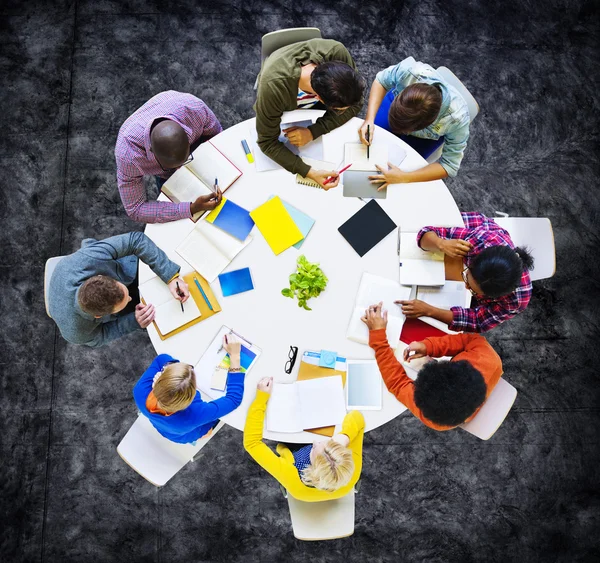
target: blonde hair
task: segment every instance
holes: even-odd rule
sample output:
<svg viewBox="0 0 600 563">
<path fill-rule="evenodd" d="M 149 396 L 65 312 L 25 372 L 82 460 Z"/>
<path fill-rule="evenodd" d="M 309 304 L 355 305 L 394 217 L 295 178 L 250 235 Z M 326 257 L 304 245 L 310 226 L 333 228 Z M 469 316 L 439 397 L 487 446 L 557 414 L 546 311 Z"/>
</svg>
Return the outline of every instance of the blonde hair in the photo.
<svg viewBox="0 0 600 563">
<path fill-rule="evenodd" d="M 341 488 L 349 483 L 354 472 L 354 462 L 351 450 L 332 439 L 326 443 L 322 452 L 317 455 L 312 463 L 302 471 L 302 480 L 304 484 L 314 487 L 318 489 L 332 492 Z"/>
<path fill-rule="evenodd" d="M 188 407 L 192 402 L 196 394 L 196 388 L 195 375 L 192 366 L 188 364 L 177 362 L 166 366 L 154 385 L 153 392 L 157 400 L 159 407 L 170 413 L 180 411 Z"/>
</svg>

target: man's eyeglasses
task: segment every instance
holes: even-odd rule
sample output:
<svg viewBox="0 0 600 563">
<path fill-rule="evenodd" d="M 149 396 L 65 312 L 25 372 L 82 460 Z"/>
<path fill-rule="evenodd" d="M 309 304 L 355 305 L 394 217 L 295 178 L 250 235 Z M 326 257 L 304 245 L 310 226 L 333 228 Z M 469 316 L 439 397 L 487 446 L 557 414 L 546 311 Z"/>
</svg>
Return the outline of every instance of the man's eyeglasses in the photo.
<svg viewBox="0 0 600 563">
<path fill-rule="evenodd" d="M 193 155 L 190 151 L 190 153 L 188 157 L 178 168 L 184 166 L 191 163 L 194 159 Z M 165 172 L 170 172 L 176 170 L 177 168 L 171 168 L 165 169 L 155 155 L 155 158 L 161 169 Z"/>
<path fill-rule="evenodd" d="M 468 269 L 470 268 L 465 268 L 461 273 L 461 275 L 466 287 L 471 294 L 472 296 L 476 296 L 477 294 L 470 286 L 468 282 L 467 273 Z"/>
<path fill-rule="evenodd" d="M 290 346 L 290 348 L 288 356 L 288 360 L 285 365 L 285 373 L 290 375 L 292 371 L 296 361 L 298 352 L 298 347 L 294 346 Z"/>
</svg>

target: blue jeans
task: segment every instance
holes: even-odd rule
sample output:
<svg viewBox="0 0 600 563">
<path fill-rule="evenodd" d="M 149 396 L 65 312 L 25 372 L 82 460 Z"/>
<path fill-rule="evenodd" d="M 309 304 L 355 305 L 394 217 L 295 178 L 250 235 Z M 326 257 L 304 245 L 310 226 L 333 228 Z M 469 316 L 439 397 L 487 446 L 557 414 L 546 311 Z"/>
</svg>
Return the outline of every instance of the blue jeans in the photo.
<svg viewBox="0 0 600 563">
<path fill-rule="evenodd" d="M 375 125 L 379 126 L 386 130 L 391 132 L 409 145 L 421 155 L 425 159 L 430 156 L 443 144 L 444 140 L 443 136 L 436 140 L 426 139 L 421 138 L 410 135 L 397 135 L 391 131 L 388 116 L 390 107 L 395 97 L 392 91 L 389 91 L 383 100 L 375 118 Z"/>
</svg>

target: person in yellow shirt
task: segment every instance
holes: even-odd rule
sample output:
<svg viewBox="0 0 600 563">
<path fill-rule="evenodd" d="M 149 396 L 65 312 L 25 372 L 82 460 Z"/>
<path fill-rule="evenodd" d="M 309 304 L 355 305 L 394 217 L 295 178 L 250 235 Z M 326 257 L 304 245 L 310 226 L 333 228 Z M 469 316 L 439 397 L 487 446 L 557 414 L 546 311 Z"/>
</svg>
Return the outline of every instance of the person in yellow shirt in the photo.
<svg viewBox="0 0 600 563">
<path fill-rule="evenodd" d="M 256 396 L 249 410 L 244 430 L 243 442 L 245 449 L 257 463 L 277 480 L 293 498 L 307 502 L 316 502 L 341 498 L 350 492 L 358 481 L 362 470 L 362 448 L 365 424 L 363 415 L 357 411 L 351 411 L 344 419 L 341 432 L 328 440 L 318 441 L 300 448 L 292 452 L 286 445 L 278 444 L 275 454 L 263 441 L 263 430 L 265 414 L 273 383 L 273 378 L 263 378 L 258 383 Z"/>
</svg>

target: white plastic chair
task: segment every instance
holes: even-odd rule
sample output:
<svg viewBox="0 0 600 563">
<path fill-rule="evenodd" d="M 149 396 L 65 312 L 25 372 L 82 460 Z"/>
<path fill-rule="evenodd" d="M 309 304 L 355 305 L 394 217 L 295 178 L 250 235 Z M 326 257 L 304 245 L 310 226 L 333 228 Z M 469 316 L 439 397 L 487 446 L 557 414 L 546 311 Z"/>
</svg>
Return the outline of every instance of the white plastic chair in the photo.
<svg viewBox="0 0 600 563">
<path fill-rule="evenodd" d="M 469 91 L 453 72 L 446 67 L 442 66 L 437 68 L 437 71 L 446 82 L 456 89 L 466 102 L 469 112 L 471 123 L 480 111 L 479 105 L 473 96 Z M 427 158 L 427 162 L 430 163 L 436 162 L 441 156 L 443 149 L 443 144 L 431 155 Z"/>
<path fill-rule="evenodd" d="M 508 414 L 513 405 L 517 395 L 517 390 L 509 383 L 505 380 L 501 378 L 475 417 L 470 421 L 461 425 L 461 428 L 483 440 L 488 440 L 498 429 Z"/>
<path fill-rule="evenodd" d="M 65 256 L 59 256 L 57 257 L 53 257 L 47 260 L 45 265 L 44 280 L 44 294 L 45 306 L 47 315 L 51 318 L 49 310 L 49 302 L 48 298 L 49 286 L 52 275 L 57 265 Z"/>
<path fill-rule="evenodd" d="M 550 220 L 546 218 L 512 217 L 505 216 L 494 218 L 495 222 L 503 228 L 508 231 L 515 246 L 528 247 L 534 259 L 534 267 L 529 274 L 532 281 L 544 279 L 551 277 L 555 274 L 556 266 L 555 244 L 552 226 Z"/>
<path fill-rule="evenodd" d="M 339 499 L 317 502 L 308 502 L 300 501 L 287 494 L 288 504 L 291 518 L 293 533 L 297 539 L 305 541 L 312 541 L 338 539 L 352 535 L 354 531 L 355 517 L 355 493 L 354 488 L 350 493 Z"/>
<path fill-rule="evenodd" d="M 137 419 L 117 447 L 117 451 L 121 457 L 130 467 L 155 486 L 163 486 L 189 462 L 194 461 L 194 457 L 223 426 L 224 422 L 220 421 L 209 437 L 197 441 L 196 445 L 175 443 L 162 436 L 152 425 L 148 418 L 143 415 L 139 414 Z"/>
<path fill-rule="evenodd" d="M 277 30 L 266 34 L 262 37 L 261 52 L 261 71 L 265 61 L 276 49 L 299 42 L 322 37 L 321 32 L 318 28 L 310 27 L 304 28 L 292 28 Z M 258 83 L 258 76 L 253 87 L 256 91 Z"/>
</svg>

